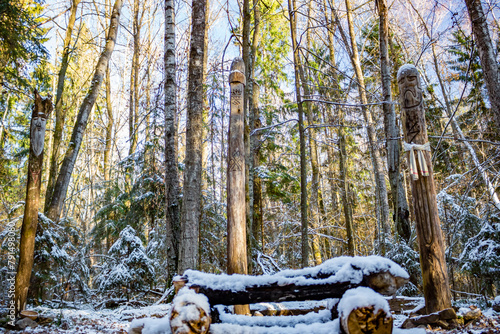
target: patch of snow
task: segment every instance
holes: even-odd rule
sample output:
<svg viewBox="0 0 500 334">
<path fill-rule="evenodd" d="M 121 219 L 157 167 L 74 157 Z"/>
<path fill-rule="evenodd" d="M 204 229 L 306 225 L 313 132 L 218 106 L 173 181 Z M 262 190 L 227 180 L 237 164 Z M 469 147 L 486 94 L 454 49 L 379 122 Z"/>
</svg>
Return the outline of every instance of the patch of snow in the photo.
<svg viewBox="0 0 500 334">
<path fill-rule="evenodd" d="M 325 334 L 340 333 L 339 319 L 324 323 L 304 324 L 298 324 L 292 327 L 291 326 L 285 327 L 280 327 L 276 326 L 270 327 L 243 326 L 231 324 L 214 324 L 210 326 L 210 334 L 287 334 L 302 334 L 306 333 Z"/>
<path fill-rule="evenodd" d="M 187 304 L 194 304 L 198 306 L 204 310 L 206 314 L 210 314 L 210 306 L 208 300 L 206 296 L 202 294 L 198 294 L 193 290 L 186 287 L 180 289 L 177 295 L 174 299 L 172 303 L 173 303 L 173 308 L 178 309 L 182 307 Z"/>
<path fill-rule="evenodd" d="M 338 299 L 326 299 L 319 301 L 297 301 L 273 302 L 264 302 L 260 303 L 250 304 L 250 310 L 253 311 L 280 310 L 311 310 L 317 308 L 330 308 L 330 302 L 338 303 Z"/>
<path fill-rule="evenodd" d="M 389 305 L 386 299 L 372 289 L 365 287 L 358 287 L 358 288 L 347 290 L 344 294 L 338 305 L 338 311 L 340 317 L 345 317 L 349 315 L 354 309 L 361 307 L 365 307 L 374 306 L 374 313 L 376 313 L 380 310 L 383 310 L 387 315 L 391 315 Z"/>
<path fill-rule="evenodd" d="M 169 317 L 163 318 L 150 318 L 136 319 L 131 322 L 130 326 L 129 333 L 131 333 L 132 328 L 142 327 L 142 334 L 171 334 L 170 326 Z"/>
<path fill-rule="evenodd" d="M 303 315 L 289 316 L 257 316 L 251 317 L 244 315 L 237 315 L 224 312 L 224 307 L 220 305 L 216 306 L 219 312 L 220 320 L 224 323 L 231 324 L 235 324 L 243 326 L 258 326 L 271 327 L 275 326 L 284 327 L 289 327 L 301 324 L 324 323 L 331 320 L 331 315 L 330 310 L 320 310 L 318 313 L 312 312 Z"/>
<path fill-rule="evenodd" d="M 403 72 L 415 69 L 417 68 L 412 64 L 405 64 L 399 68 L 397 75 L 397 77 L 398 81 L 400 77 L 403 73 Z"/>
</svg>

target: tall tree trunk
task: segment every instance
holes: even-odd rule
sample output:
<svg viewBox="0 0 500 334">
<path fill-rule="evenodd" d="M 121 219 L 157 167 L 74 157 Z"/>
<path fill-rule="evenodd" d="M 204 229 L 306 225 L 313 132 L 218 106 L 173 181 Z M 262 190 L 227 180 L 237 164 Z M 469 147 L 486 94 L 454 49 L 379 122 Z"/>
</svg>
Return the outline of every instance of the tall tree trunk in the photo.
<svg viewBox="0 0 500 334">
<path fill-rule="evenodd" d="M 253 36 L 251 46 L 251 52 L 249 58 L 250 63 L 247 69 L 251 72 L 247 76 L 247 83 L 249 98 L 249 136 L 248 140 L 249 148 L 249 155 L 248 170 L 249 178 L 248 183 L 249 210 L 247 213 L 247 220 L 249 228 L 250 238 L 250 250 L 249 254 L 250 258 L 256 261 L 257 257 L 257 251 L 260 250 L 261 240 L 259 236 L 262 226 L 262 195 L 260 179 L 255 174 L 255 170 L 259 163 L 258 150 L 256 147 L 257 137 L 250 135 L 256 128 L 259 115 L 259 98 L 260 88 L 255 81 L 255 64 L 258 46 L 260 39 L 260 21 L 261 16 L 260 9 L 260 0 L 253 0 L 254 26 Z M 252 272 L 253 261 L 249 261 L 249 272 Z"/>
<path fill-rule="evenodd" d="M 478 50 L 483 72 L 486 87 L 488 91 L 492 110 L 495 118 L 497 129 L 497 133 L 500 133 L 500 88 L 498 64 L 495 49 L 492 43 L 486 18 L 480 0 L 465 0 L 472 26 L 472 29 Z"/>
<path fill-rule="evenodd" d="M 60 154 L 60 149 L 65 122 L 65 113 L 63 109 L 63 103 L 64 83 L 71 53 L 70 46 L 72 34 L 76 18 L 77 7 L 81 0 L 73 0 L 71 6 L 69 19 L 64 41 L 62 58 L 58 78 L 55 106 L 55 124 L 52 147 L 47 188 L 45 196 L 44 212 L 47 212 L 55 185 L 58 169 L 58 162 Z"/>
<path fill-rule="evenodd" d="M 410 151 L 408 155 L 411 166 L 411 154 L 416 155 L 421 165 L 426 164 L 427 173 L 417 164 L 411 169 L 412 179 L 411 183 L 413 200 L 413 206 L 415 213 L 417 234 L 419 243 L 420 261 L 423 279 L 423 287 L 426 304 L 426 312 L 431 313 L 451 307 L 450 293 L 444 251 L 443 239 L 438 212 L 434 179 L 430 152 L 426 151 L 424 147 L 415 147 L 414 152 Z M 412 65 L 404 65 L 398 72 L 398 82 L 400 93 L 400 104 L 405 117 L 403 126 L 405 141 L 411 145 L 428 145 L 428 140 L 422 91 L 418 70 Z"/>
<path fill-rule="evenodd" d="M 71 175 L 77 158 L 90 113 L 98 96 L 108 63 L 114 49 L 116 39 L 119 25 L 120 13 L 123 4 L 123 0 L 116 0 L 114 5 L 106 38 L 106 43 L 97 63 L 93 77 L 91 81 L 92 84 L 80 107 L 72 134 L 69 146 L 61 166 L 50 203 L 46 212 L 47 217 L 55 221 L 59 219 L 67 193 L 67 190 L 71 179 Z"/>
<path fill-rule="evenodd" d="M 320 178 L 318 156 L 318 152 L 316 142 L 316 129 L 314 126 L 313 106 L 308 102 L 305 103 L 305 111 L 309 128 L 309 147 L 312 176 L 311 190 L 310 197 L 309 208 L 312 220 L 313 230 L 317 230 L 320 225 L 319 199 L 318 201 Z M 319 236 L 316 231 L 312 236 L 312 248 L 315 265 L 318 265 L 322 263 Z M 302 88 L 307 100 L 311 98 L 311 92 L 308 84 L 303 66 L 299 67 Z M 308 17 L 306 33 L 306 39 L 307 49 L 310 49 L 311 45 L 310 25 L 312 8 L 311 7 L 312 2 L 308 2 Z"/>
<path fill-rule="evenodd" d="M 389 209 L 385 179 L 382 163 L 377 143 L 375 130 L 373 126 L 372 115 L 367 105 L 368 101 L 366 93 L 366 89 L 356 41 L 350 0 L 345 0 L 350 39 L 351 55 L 351 61 L 355 71 L 361 103 L 361 107 L 366 124 L 369 146 L 372 159 L 376 189 L 377 207 L 380 213 L 379 222 L 381 238 L 380 250 L 382 254 L 385 254 L 385 242 L 383 239 L 389 232 L 388 222 L 389 214 Z"/>
<path fill-rule="evenodd" d="M 288 0 L 288 5 L 290 25 L 292 44 L 294 59 L 295 84 L 299 123 L 300 163 L 301 204 L 301 263 L 302 267 L 307 267 L 309 263 L 308 224 L 307 213 L 307 181 L 305 137 L 304 130 L 304 114 L 302 98 L 300 91 L 300 68 L 301 66 L 296 36 L 296 5 L 295 0 Z"/>
<path fill-rule="evenodd" d="M 34 93 L 35 98 L 30 127 L 30 147 L 28 167 L 28 172 L 25 207 L 23 221 L 21 229 L 19 261 L 16 274 L 15 285 L 15 298 L 16 316 L 25 309 L 31 275 L 34 259 L 34 253 L 35 241 L 38 219 L 38 213 L 40 197 L 41 180 L 44 151 L 44 141 L 47 118 L 53 110 L 52 98 L 42 98 L 35 89 Z"/>
<path fill-rule="evenodd" d="M 388 47 L 389 43 L 389 33 L 388 10 L 386 0 L 377 0 L 376 2 L 379 15 L 379 35 L 381 76 L 383 101 L 384 125 L 386 137 L 386 143 L 389 179 L 392 193 L 393 214 L 397 232 L 401 238 L 408 242 L 410 238 L 411 230 L 408 205 L 401 174 L 399 173 L 400 159 L 399 131 L 396 121 L 396 114 L 392 102 L 391 79 L 391 72 Z"/>
<path fill-rule="evenodd" d="M 165 148 L 166 173 L 165 177 L 166 189 L 166 232 L 167 261 L 168 265 L 167 282 L 169 284 L 174 276 L 178 273 L 180 230 L 179 186 L 178 163 L 178 146 L 177 123 L 177 84 L 176 79 L 175 24 L 174 0 L 165 0 L 165 52 L 164 56 L 165 70 Z"/>
<path fill-rule="evenodd" d="M 105 84 L 106 94 L 106 101 L 107 117 L 106 134 L 106 138 L 104 154 L 103 160 L 104 168 L 104 180 L 109 182 L 110 178 L 110 172 L 112 139 L 113 131 L 114 120 L 112 104 L 111 97 L 111 91 L 110 70 L 108 65 L 106 72 Z"/>
<path fill-rule="evenodd" d="M 263 225 L 263 212 L 262 187 L 261 178 L 254 172 L 253 175 L 253 209 L 252 240 L 254 243 L 253 248 L 258 251 L 263 251 L 263 235 L 262 231 Z M 261 127 L 259 103 L 259 87 L 254 82 L 253 93 L 253 99 L 251 115 L 253 115 L 253 124 L 252 129 L 257 129 Z M 253 145 L 252 148 L 253 162 L 252 166 L 255 172 L 259 168 L 261 156 L 260 153 L 260 145 L 256 145 L 259 143 L 261 137 L 260 130 L 252 136 L 252 141 Z"/>
<path fill-rule="evenodd" d="M 140 56 L 140 46 L 142 19 L 144 11 L 140 14 L 140 0 L 134 0 L 133 9 L 133 54 L 131 67 L 130 84 L 129 107 L 129 140 L 130 144 L 129 149 L 129 155 L 133 154 L 137 147 L 138 136 L 139 90 L 139 86 Z"/>
<path fill-rule="evenodd" d="M 206 10 L 207 0 L 192 0 L 192 20 L 189 64 L 188 69 L 188 83 L 186 141 L 186 149 L 184 179 L 184 188 L 181 223 L 181 237 L 179 265 L 179 272 L 189 269 L 197 269 L 199 254 L 199 227 L 201 212 L 201 187 L 202 167 L 203 119 L 204 101 L 203 80 L 204 76 L 203 68 L 205 48 Z"/>
</svg>

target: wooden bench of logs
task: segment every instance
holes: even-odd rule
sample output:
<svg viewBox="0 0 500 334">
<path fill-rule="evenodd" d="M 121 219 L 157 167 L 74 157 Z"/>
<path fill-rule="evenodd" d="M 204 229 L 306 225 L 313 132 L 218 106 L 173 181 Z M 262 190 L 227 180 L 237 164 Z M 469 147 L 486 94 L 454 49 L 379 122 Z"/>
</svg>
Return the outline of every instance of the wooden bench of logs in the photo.
<svg viewBox="0 0 500 334">
<path fill-rule="evenodd" d="M 377 334 L 392 333 L 393 323 L 387 300 L 381 295 L 393 295 L 402 286 L 408 282 L 408 273 L 393 261 L 376 256 L 366 257 L 340 257 L 329 260 L 318 266 L 296 270 L 285 270 L 272 275 L 253 276 L 247 275 L 208 274 L 188 269 L 183 276 L 177 276 L 174 281 L 177 294 L 173 301 L 170 317 L 170 326 L 172 334 L 205 333 L 217 334 L 222 333 L 256 333 L 337 333 L 342 332 L 350 334 L 367 333 Z M 322 300 L 334 297 L 341 300 L 332 304 L 330 309 L 304 315 L 275 317 L 263 316 L 256 317 L 222 314 L 220 305 L 235 305 L 271 302 Z"/>
</svg>

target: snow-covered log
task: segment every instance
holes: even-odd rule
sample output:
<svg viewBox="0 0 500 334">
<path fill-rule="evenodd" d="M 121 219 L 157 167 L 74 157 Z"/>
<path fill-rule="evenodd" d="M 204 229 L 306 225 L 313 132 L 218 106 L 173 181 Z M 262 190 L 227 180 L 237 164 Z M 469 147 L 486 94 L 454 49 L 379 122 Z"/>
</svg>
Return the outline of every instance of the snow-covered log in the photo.
<svg viewBox="0 0 500 334">
<path fill-rule="evenodd" d="M 350 290 L 345 293 L 338 306 L 341 328 L 344 333 L 351 334 L 388 334 L 392 333 L 393 325 L 393 319 L 389 309 L 389 305 L 385 298 L 368 288 L 364 287 L 360 287 L 355 289 Z"/>
<path fill-rule="evenodd" d="M 376 256 L 367 257 L 340 257 L 328 260 L 319 266 L 297 270 L 287 270 L 271 275 L 252 276 L 246 275 L 219 275 L 202 273 L 197 271 L 187 270 L 182 277 L 176 277 L 174 284 L 177 289 L 185 285 L 208 298 L 210 305 L 222 304 L 227 305 L 247 304 L 270 301 L 278 302 L 285 301 L 318 300 L 329 298 L 341 298 L 346 290 L 362 286 L 369 287 L 382 294 L 391 295 L 408 281 L 408 276 L 407 272 L 391 260 Z"/>
</svg>

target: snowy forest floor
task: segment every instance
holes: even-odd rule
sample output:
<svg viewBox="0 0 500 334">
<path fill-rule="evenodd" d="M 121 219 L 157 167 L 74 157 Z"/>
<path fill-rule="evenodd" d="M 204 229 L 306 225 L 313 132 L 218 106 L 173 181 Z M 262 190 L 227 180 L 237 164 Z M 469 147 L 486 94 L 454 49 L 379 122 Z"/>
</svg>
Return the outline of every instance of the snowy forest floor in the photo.
<svg viewBox="0 0 500 334">
<path fill-rule="evenodd" d="M 33 308 L 41 317 L 52 319 L 52 323 L 40 324 L 35 328 L 28 327 L 23 331 L 18 331 L 0 328 L 0 333 L 52 333 L 56 334 L 63 333 L 84 333 L 88 334 L 99 333 L 113 334 L 128 333 L 132 320 L 136 319 L 157 318 L 164 318 L 169 314 L 170 304 L 161 304 L 141 308 L 124 305 L 114 309 L 108 309 L 96 310 L 92 307 L 83 305 L 76 309 L 63 308 L 59 309 L 44 307 Z M 452 330 L 443 330 L 439 328 L 426 328 L 426 333 L 481 334 L 487 334 L 500 333 L 500 313 L 494 311 L 490 308 L 482 308 L 482 317 L 460 328 Z M 393 313 L 395 329 L 399 327 L 413 310 L 420 308 L 424 302 L 423 298 L 397 297 L 398 302 L 394 300 L 390 303 Z M 281 304 L 276 303 L 255 304 L 251 309 L 267 308 L 268 310 L 274 308 L 279 311 Z M 461 301 L 457 306 L 462 307 L 469 305 L 476 305 L 480 307 L 485 303 L 478 300 Z M 423 333 L 422 329 L 417 330 L 398 330 L 394 332 L 400 334 Z M 327 304 L 323 301 L 319 301 L 315 306 L 309 301 L 307 306 L 318 309 Z M 169 334 L 170 330 L 166 327 L 165 330 L 153 332 L 157 334 Z M 238 334 L 233 330 L 230 334 Z M 280 334 L 274 330 L 272 334 Z"/>
</svg>

